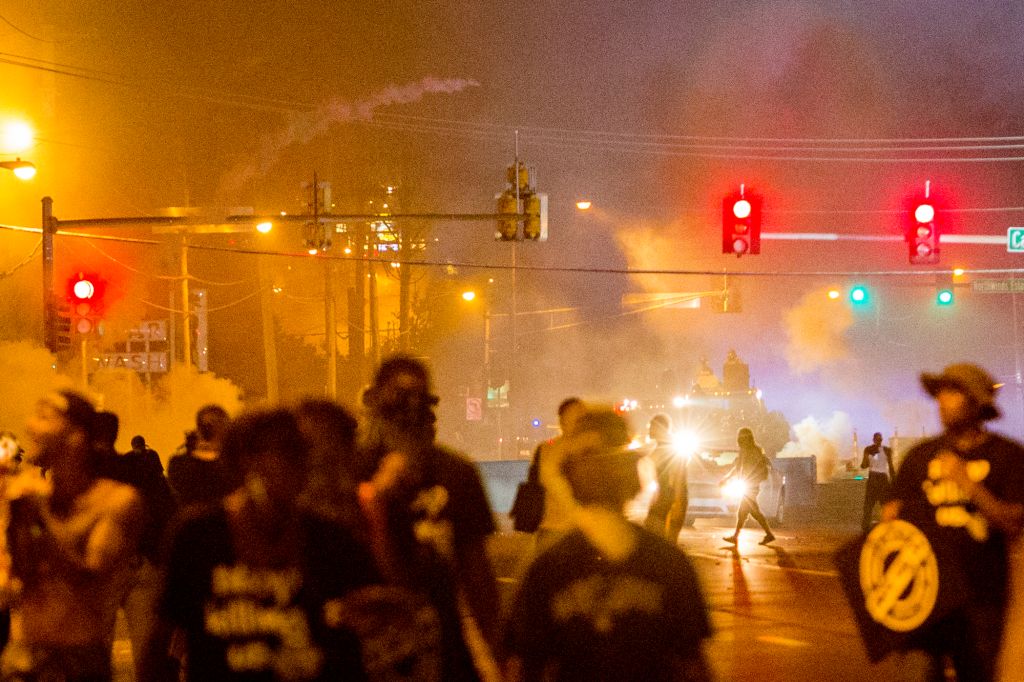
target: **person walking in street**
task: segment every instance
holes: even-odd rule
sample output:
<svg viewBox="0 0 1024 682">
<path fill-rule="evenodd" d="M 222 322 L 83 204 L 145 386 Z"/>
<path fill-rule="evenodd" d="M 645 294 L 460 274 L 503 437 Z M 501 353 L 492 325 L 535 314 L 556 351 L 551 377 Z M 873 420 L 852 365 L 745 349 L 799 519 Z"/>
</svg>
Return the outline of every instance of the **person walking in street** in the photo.
<svg viewBox="0 0 1024 682">
<path fill-rule="evenodd" d="M 761 511 L 757 500 L 761 484 L 768 478 L 770 471 L 770 462 L 762 447 L 756 443 L 751 428 L 744 427 L 739 429 L 737 436 L 739 451 L 733 467 L 720 482 L 719 486 L 724 486 L 729 480 L 734 479 L 742 483 L 743 487 L 737 513 L 736 527 L 734 533 L 723 538 L 727 543 L 738 544 L 739 535 L 745 524 L 748 516 L 753 517 L 764 530 L 765 535 L 759 544 L 768 544 L 776 539 Z"/>
<path fill-rule="evenodd" d="M 424 362 L 401 353 L 383 361 L 363 397 L 366 409 L 362 435 L 363 459 L 374 468 L 360 487 L 360 500 L 368 518 L 376 556 L 384 577 L 398 583 L 422 587 L 442 618 L 444 630 L 444 680 L 477 680 L 480 674 L 493 669 L 498 644 L 499 604 L 497 586 L 486 548 L 486 539 L 496 528 L 478 470 L 467 457 L 437 443 L 435 407 L 440 399 L 433 394 L 429 372 Z M 434 571 L 435 561 L 419 562 L 415 557 L 427 555 L 442 559 L 444 571 Z M 466 618 L 448 617 L 463 604 Z"/>
<path fill-rule="evenodd" d="M 111 679 L 111 650 L 117 606 L 138 547 L 143 509 L 139 494 L 130 486 L 98 476 L 99 454 L 95 446 L 97 413 L 91 402 L 76 392 L 64 391 L 49 394 L 39 401 L 27 423 L 28 458 L 51 473 L 47 481 L 30 472 L 6 481 L 5 496 L 9 503 L 9 523 L 7 541 L 11 580 L 4 591 L 13 594 L 11 638 L 0 659 L 4 680 L 53 680 L 97 682 Z"/>
<path fill-rule="evenodd" d="M 563 400 L 558 407 L 559 437 L 537 445 L 531 465 L 531 473 L 536 472 L 536 476 L 544 490 L 544 511 L 536 534 L 535 552 L 539 552 L 553 544 L 557 539 L 571 528 L 571 511 L 574 505 L 571 492 L 562 472 L 560 449 L 551 447 L 561 438 L 567 437 L 573 433 L 578 420 L 586 410 L 586 406 L 582 399 L 574 396 Z"/>
<path fill-rule="evenodd" d="M 672 420 L 667 414 L 657 414 L 650 420 L 648 430 L 649 436 L 655 443 L 655 447 L 648 456 L 653 462 L 657 474 L 658 490 L 652 502 L 645 521 L 645 527 L 652 532 L 663 536 L 672 543 L 676 542 L 685 520 L 688 500 L 686 470 L 687 460 L 678 453 L 672 442 Z"/>
<path fill-rule="evenodd" d="M 922 373 L 922 386 L 935 399 L 944 432 L 917 444 L 907 453 L 897 472 L 890 501 L 883 507 L 883 521 L 905 520 L 922 533 L 938 565 L 938 596 L 928 620 L 912 634 L 903 648 L 924 650 L 931 662 L 930 679 L 943 679 L 944 660 L 951 663 L 960 682 L 993 680 L 1002 634 L 1008 582 L 1008 544 L 1024 528 L 1024 446 L 986 429 L 986 423 L 1000 416 L 994 400 L 998 386 L 986 371 L 971 363 L 948 365 L 940 374 Z"/>
<path fill-rule="evenodd" d="M 222 682 L 255 680 L 293 682 L 365 679 L 359 641 L 352 629 L 339 625 L 343 600 L 358 589 L 379 581 L 369 550 L 338 520 L 306 508 L 299 502 L 309 478 L 309 451 L 293 413 L 280 408 L 246 413 L 234 422 L 224 437 L 221 455 L 225 464 L 238 471 L 244 484 L 216 504 L 196 505 L 185 511 L 169 542 L 165 583 L 159 603 L 160 630 L 177 627 L 186 634 L 185 680 Z M 145 658 L 143 681 L 162 679 L 163 637 L 156 637 Z"/>
<path fill-rule="evenodd" d="M 860 468 L 869 470 L 863 510 L 862 529 L 865 533 L 870 529 L 875 504 L 883 505 L 887 502 L 891 484 L 895 477 L 895 469 L 893 463 L 893 454 L 891 448 L 883 445 L 883 438 L 881 433 L 876 432 L 873 436 L 873 443 L 865 448 Z"/>
<path fill-rule="evenodd" d="M 221 405 L 209 404 L 200 408 L 196 415 L 196 426 L 194 439 L 186 438 L 186 447 L 183 453 L 172 456 L 168 464 L 167 478 L 179 504 L 183 507 L 191 504 L 216 502 L 239 486 L 236 473 L 227 468 L 219 457 L 221 443 L 230 424 L 230 415 Z"/>
<path fill-rule="evenodd" d="M 702 643 L 711 634 L 708 611 L 694 568 L 685 555 L 662 537 L 627 521 L 623 506 L 641 490 L 637 469 L 639 451 L 629 449 L 631 434 L 625 419 L 610 408 L 592 408 L 579 418 L 574 433 L 554 444 L 576 503 L 572 529 L 535 560 L 515 597 L 506 629 L 507 679 L 513 682 L 539 680 L 596 682 L 630 680 L 650 682 L 711 679 Z"/>
</svg>

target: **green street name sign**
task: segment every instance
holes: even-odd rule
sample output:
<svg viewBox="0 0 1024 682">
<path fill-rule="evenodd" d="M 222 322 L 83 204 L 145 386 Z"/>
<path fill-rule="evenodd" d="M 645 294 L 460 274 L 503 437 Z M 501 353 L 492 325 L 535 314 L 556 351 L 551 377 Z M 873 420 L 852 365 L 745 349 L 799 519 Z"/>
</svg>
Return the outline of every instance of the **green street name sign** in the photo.
<svg viewBox="0 0 1024 682">
<path fill-rule="evenodd" d="M 1009 227 L 1007 235 L 1007 252 L 1024 252 L 1024 227 Z"/>
<path fill-rule="evenodd" d="M 972 291 L 979 293 L 1024 293 L 1024 279 L 981 279 L 972 282 Z"/>
</svg>

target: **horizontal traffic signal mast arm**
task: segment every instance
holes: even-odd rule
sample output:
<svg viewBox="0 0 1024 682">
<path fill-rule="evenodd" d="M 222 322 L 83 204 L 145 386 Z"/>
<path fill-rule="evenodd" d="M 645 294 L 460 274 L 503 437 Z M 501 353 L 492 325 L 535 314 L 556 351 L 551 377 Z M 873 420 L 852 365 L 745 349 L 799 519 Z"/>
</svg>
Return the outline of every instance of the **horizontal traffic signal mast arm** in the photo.
<svg viewBox="0 0 1024 682">
<path fill-rule="evenodd" d="M 360 221 L 391 221 L 399 219 L 445 220 L 464 221 L 492 221 L 503 218 L 515 217 L 522 220 L 532 214 L 526 213 L 382 213 L 348 214 L 320 213 L 317 216 L 321 222 Z M 233 224 L 251 222 L 255 223 L 264 221 L 275 222 L 307 222 L 313 218 L 313 214 L 295 214 L 279 215 L 269 214 L 263 215 L 229 216 L 226 222 Z"/>
<path fill-rule="evenodd" d="M 869 235 L 845 233 L 805 232 L 761 232 L 761 238 L 766 240 L 823 241 L 867 241 L 890 242 L 905 242 L 905 237 L 901 235 Z M 1007 239 L 1006 235 L 956 234 L 940 234 L 940 242 L 952 244 L 992 244 L 1005 246 Z"/>
</svg>

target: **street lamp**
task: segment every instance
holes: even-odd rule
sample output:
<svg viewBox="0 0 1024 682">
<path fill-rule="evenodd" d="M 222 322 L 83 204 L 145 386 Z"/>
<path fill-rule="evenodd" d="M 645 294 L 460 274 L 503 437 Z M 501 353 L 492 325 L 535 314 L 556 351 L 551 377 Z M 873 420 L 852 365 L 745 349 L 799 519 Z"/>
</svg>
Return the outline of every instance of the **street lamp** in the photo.
<svg viewBox="0 0 1024 682">
<path fill-rule="evenodd" d="M 18 179 L 25 180 L 32 179 L 36 173 L 36 168 L 33 163 L 18 158 L 13 161 L 0 161 L 0 168 L 5 168 L 12 171 Z"/>
</svg>

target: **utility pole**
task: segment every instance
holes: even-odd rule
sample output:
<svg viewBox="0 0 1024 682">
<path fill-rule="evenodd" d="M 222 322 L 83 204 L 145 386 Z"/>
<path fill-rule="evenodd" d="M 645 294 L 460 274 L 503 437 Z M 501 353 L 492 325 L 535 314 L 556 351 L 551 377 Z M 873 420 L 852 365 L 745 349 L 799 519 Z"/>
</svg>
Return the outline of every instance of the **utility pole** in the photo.
<svg viewBox="0 0 1024 682">
<path fill-rule="evenodd" d="M 356 384 L 362 386 L 363 380 L 365 349 L 365 324 L 364 320 L 365 302 L 365 283 L 366 279 L 365 258 L 366 227 L 364 223 L 357 222 L 355 232 L 355 237 L 353 246 L 356 256 L 354 267 L 354 286 L 349 290 L 348 303 L 349 355 Z"/>
<path fill-rule="evenodd" d="M 43 333 L 44 345 L 51 352 L 55 353 L 57 349 L 53 295 L 53 250 L 54 222 L 52 214 L 52 198 L 47 196 L 42 199 L 42 219 L 41 223 L 42 235 L 42 249 Z"/>
<path fill-rule="evenodd" d="M 261 318 L 266 382 L 267 400 L 271 403 L 276 403 L 279 397 L 275 331 L 271 305 L 272 295 L 272 285 L 266 260 L 270 256 L 258 256 Z"/>
<path fill-rule="evenodd" d="M 404 266 L 400 268 L 399 279 L 399 347 L 403 352 L 408 351 L 411 345 L 411 330 L 410 326 L 411 306 L 411 278 L 412 272 L 411 267 Z M 408 231 L 404 227 L 399 232 L 400 246 L 400 253 L 405 255 L 409 254 L 412 242 Z"/>
<path fill-rule="evenodd" d="M 182 330 L 182 358 L 183 364 L 186 369 L 191 365 L 192 346 L 191 339 L 190 300 L 188 265 L 188 243 L 187 232 L 182 231 L 180 245 L 180 268 L 181 280 Z"/>
</svg>

